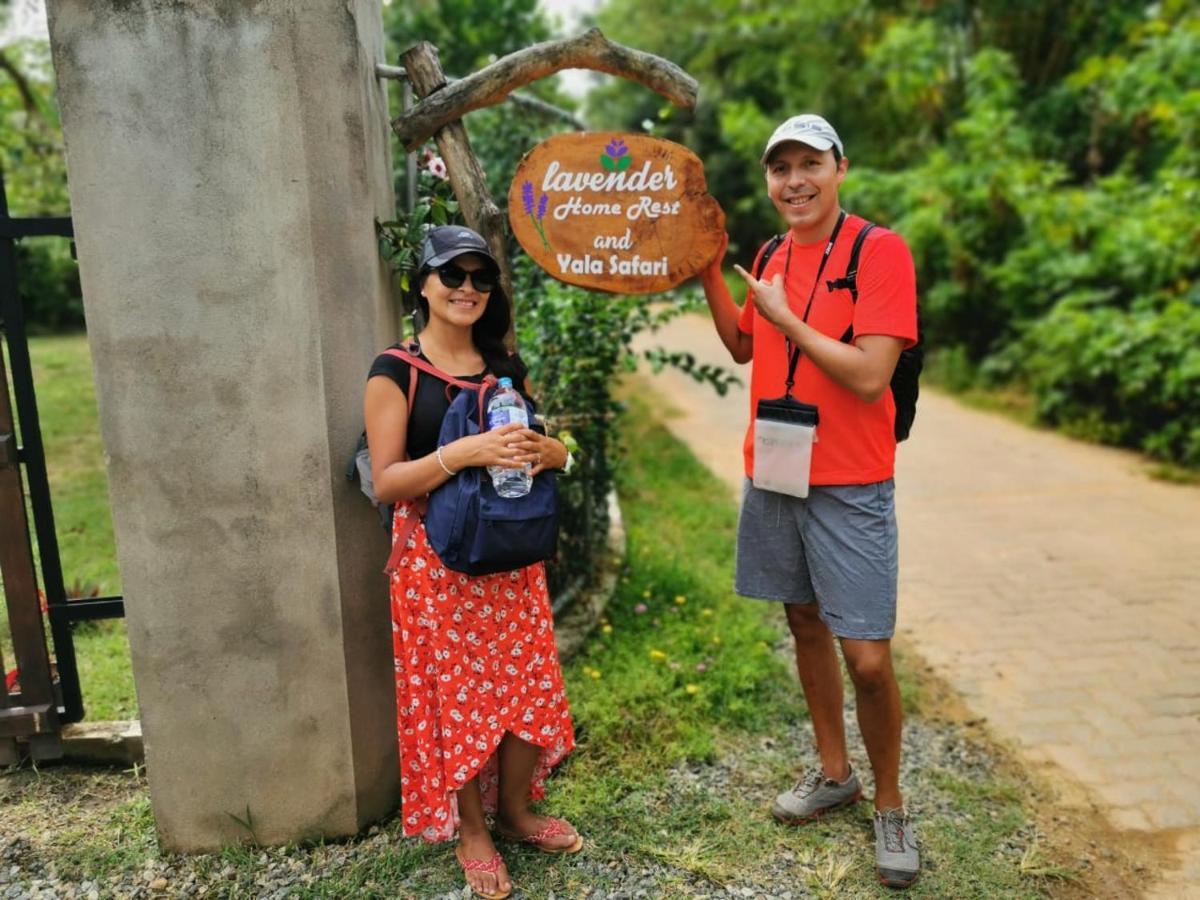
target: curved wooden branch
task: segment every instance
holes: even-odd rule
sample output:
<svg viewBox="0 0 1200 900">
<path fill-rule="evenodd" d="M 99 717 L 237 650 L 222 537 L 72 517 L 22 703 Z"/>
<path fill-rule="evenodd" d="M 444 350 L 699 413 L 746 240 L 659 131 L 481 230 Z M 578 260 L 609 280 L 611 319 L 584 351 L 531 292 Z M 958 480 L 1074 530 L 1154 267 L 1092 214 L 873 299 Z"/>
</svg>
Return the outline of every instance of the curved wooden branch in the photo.
<svg viewBox="0 0 1200 900">
<path fill-rule="evenodd" d="M 27 114 L 42 116 L 38 102 L 30 83 L 17 66 L 8 59 L 3 50 L 0 50 L 0 71 L 6 72 L 13 80 L 20 96 L 25 110 Z"/>
<path fill-rule="evenodd" d="M 586 130 L 586 124 L 571 111 L 555 106 L 534 96 L 513 92 L 508 96 L 507 100 L 545 115 L 554 117 L 566 122 L 576 129 L 581 131 Z M 403 67 L 393 66 L 377 63 L 375 67 L 377 77 L 402 81 L 407 78 L 407 72 Z M 462 79 L 447 74 L 444 79 L 449 83 L 453 83 Z"/>
<path fill-rule="evenodd" d="M 699 83 L 673 63 L 660 57 L 611 42 L 596 27 L 577 37 L 541 43 L 510 54 L 469 76 L 438 89 L 391 123 L 393 129 L 408 150 L 416 149 L 443 126 L 476 109 L 500 103 L 515 89 L 564 69 L 585 68 L 620 76 L 638 82 L 660 94 L 676 105 L 689 110 L 695 109 Z"/>
</svg>

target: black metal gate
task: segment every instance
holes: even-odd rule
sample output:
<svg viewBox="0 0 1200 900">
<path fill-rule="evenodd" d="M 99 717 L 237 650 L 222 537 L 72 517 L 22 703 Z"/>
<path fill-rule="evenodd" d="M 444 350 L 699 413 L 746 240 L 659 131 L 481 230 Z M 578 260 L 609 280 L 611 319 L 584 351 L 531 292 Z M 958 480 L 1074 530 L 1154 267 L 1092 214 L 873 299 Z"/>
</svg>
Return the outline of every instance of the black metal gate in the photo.
<svg viewBox="0 0 1200 900">
<path fill-rule="evenodd" d="M 18 290 L 16 243 L 26 238 L 73 238 L 71 218 L 9 218 L 2 170 L 0 173 L 0 323 L 8 349 L 7 366 L 0 366 L 0 558 L 19 681 L 19 691 L 0 690 L 0 762 L 15 752 L 15 740 L 27 741 L 33 758 L 51 758 L 61 754 L 58 738 L 60 725 L 81 720 L 84 714 L 72 632 L 73 623 L 85 620 L 124 617 L 122 596 L 68 600 L 59 554 L 23 311 Z M 24 494 L 27 483 L 33 530 L 36 535 L 43 596 L 53 650 L 53 667 L 49 659 Z"/>
</svg>

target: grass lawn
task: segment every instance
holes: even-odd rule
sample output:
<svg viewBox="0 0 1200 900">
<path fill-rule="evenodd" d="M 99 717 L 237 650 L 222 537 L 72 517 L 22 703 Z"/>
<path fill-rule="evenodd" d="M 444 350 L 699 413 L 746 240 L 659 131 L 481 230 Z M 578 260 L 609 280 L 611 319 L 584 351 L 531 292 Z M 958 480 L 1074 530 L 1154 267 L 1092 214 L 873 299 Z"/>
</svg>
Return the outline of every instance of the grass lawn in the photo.
<svg viewBox="0 0 1200 900">
<path fill-rule="evenodd" d="M 869 802 L 801 829 L 779 825 L 768 814 L 770 800 L 812 756 L 807 715 L 789 659 L 788 642 L 777 607 L 733 597 L 730 588 L 736 510 L 725 489 L 635 399 L 625 422 L 620 488 L 629 544 L 628 564 L 597 635 L 564 669 L 580 744 L 549 784 L 546 807 L 573 820 L 587 836 L 587 849 L 576 857 L 551 858 L 527 848 L 501 844 L 521 897 L 629 897 L 635 887 L 651 897 L 781 897 L 892 897 L 874 878 Z M 156 849 L 144 775 L 63 768 L 13 772 L 0 781 L 0 833 L 29 835 L 22 857 L 34 860 L 44 877 L 112 885 L 115 893 L 145 889 L 148 871 L 168 873 L 172 884 L 204 884 L 218 896 L 259 897 L 278 870 L 296 873 L 290 897 L 433 897 L 461 891 L 462 881 L 449 847 L 402 839 L 395 818 L 371 834 L 348 842 L 263 850 L 248 846 L 199 857 L 163 857 Z M 1074 818 L 1048 818 L 1059 811 L 980 735 L 945 720 L 929 681 L 900 659 L 907 716 L 905 787 L 917 812 L 927 869 L 908 897 L 977 897 L 1108 896 L 1104 871 L 1076 865 L 1063 851 Z M 855 743 L 851 758 L 866 771 L 865 753 Z"/>
<path fill-rule="evenodd" d="M 100 439 L 90 357 L 84 334 L 33 338 L 29 345 L 62 565 L 68 595 L 115 595 L 121 592 L 109 507 L 103 448 Z M 86 713 L 88 721 L 138 718 L 123 620 L 82 623 L 75 627 L 75 643 Z M 14 667 L 6 604 L 0 602 L 0 647 L 6 666 Z"/>
</svg>

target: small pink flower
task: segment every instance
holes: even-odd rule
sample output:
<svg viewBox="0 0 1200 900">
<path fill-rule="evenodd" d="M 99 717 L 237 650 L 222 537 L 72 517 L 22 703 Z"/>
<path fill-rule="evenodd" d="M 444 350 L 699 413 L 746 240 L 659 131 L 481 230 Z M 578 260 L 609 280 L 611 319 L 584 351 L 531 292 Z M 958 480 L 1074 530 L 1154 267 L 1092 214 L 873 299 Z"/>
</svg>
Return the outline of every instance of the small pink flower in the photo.
<svg viewBox="0 0 1200 900">
<path fill-rule="evenodd" d="M 445 180 L 448 176 L 448 170 L 445 162 L 440 156 L 432 156 L 427 163 L 427 169 L 431 174 L 440 179 Z"/>
<path fill-rule="evenodd" d="M 707 670 L 707 666 L 703 661 L 695 666 L 695 670 L 702 673 Z"/>
<path fill-rule="evenodd" d="M 645 614 L 648 610 L 648 606 L 644 603 L 638 603 L 634 608 L 635 614 L 640 615 Z"/>
</svg>

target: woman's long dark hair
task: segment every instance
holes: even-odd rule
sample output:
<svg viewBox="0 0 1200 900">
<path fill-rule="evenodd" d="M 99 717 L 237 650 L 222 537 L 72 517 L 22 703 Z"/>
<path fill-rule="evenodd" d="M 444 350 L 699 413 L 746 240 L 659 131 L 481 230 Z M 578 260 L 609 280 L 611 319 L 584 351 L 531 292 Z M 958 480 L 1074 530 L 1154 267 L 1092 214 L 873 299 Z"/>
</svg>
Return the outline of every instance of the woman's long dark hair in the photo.
<svg viewBox="0 0 1200 900">
<path fill-rule="evenodd" d="M 505 339 L 512 326 L 511 303 L 502 288 L 498 285 L 489 294 L 483 315 L 472 325 L 472 340 L 482 356 L 489 371 L 498 378 L 506 376 L 518 379 L 520 374 L 505 344 Z M 429 301 L 420 293 L 426 279 L 433 273 L 433 269 L 426 267 L 420 270 L 415 281 L 415 294 L 414 301 L 421 314 L 422 326 L 429 320 Z"/>
</svg>

